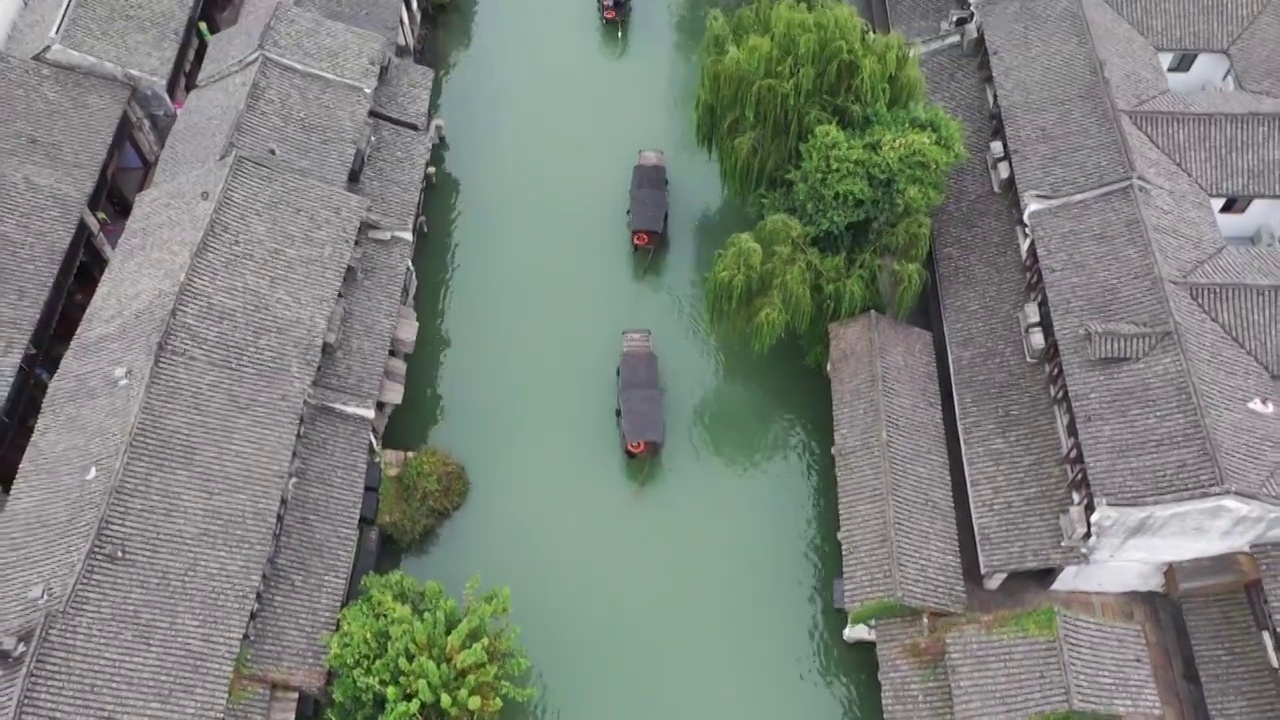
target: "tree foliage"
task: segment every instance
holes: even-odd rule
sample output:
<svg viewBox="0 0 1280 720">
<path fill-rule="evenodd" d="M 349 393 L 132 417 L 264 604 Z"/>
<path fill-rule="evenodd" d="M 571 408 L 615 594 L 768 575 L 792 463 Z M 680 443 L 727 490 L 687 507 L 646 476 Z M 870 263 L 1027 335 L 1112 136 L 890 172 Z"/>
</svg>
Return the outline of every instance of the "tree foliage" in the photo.
<svg viewBox="0 0 1280 720">
<path fill-rule="evenodd" d="M 530 667 L 524 651 L 518 643 L 518 629 L 509 623 L 510 593 L 505 587 L 477 594 L 478 580 L 468 582 L 461 604 L 447 595 L 439 582 L 421 583 L 399 570 L 388 574 L 366 576 L 359 599 L 342 610 L 337 631 L 331 638 L 328 665 L 333 674 L 328 720 L 489 720 L 497 717 L 505 702 L 531 699 L 534 691 L 518 683 Z"/>
<path fill-rule="evenodd" d="M 401 468 L 385 468 L 381 485 L 377 520 L 380 528 L 402 547 L 410 547 L 421 541 L 463 505 L 469 493 L 470 483 L 463 466 L 445 451 L 435 447 L 424 447 L 419 451 L 409 454 Z"/>
<path fill-rule="evenodd" d="M 762 210 L 766 218 L 752 232 L 736 234 L 717 254 L 707 281 L 707 300 L 714 325 L 743 333 L 761 353 L 788 335 L 801 339 L 811 363 L 826 360 L 826 324 L 875 308 L 902 315 L 914 305 L 926 282 L 925 262 L 930 248 L 930 211 L 942 200 L 948 171 L 965 156 L 961 126 L 938 107 L 925 102 L 923 80 L 913 53 L 900 37 L 876 35 L 846 4 L 832 0 L 758 0 L 730 14 L 711 11 L 703 47 L 702 73 L 695 112 L 698 142 L 717 158 L 726 191 Z"/>
<path fill-rule="evenodd" d="M 696 135 L 699 145 L 718 158 L 722 180 L 729 192 L 742 200 L 752 199 L 758 191 L 779 187 L 800 159 L 800 147 L 814 129 L 824 124 L 859 130 L 879 111 L 916 107 L 924 98 L 924 83 L 910 49 L 898 35 L 877 35 L 845 4 L 832 0 L 807 4 L 789 0 L 758 0 L 729 14 L 714 10 L 709 13 L 707 30 L 703 41 L 700 83 L 695 107 Z"/>
</svg>

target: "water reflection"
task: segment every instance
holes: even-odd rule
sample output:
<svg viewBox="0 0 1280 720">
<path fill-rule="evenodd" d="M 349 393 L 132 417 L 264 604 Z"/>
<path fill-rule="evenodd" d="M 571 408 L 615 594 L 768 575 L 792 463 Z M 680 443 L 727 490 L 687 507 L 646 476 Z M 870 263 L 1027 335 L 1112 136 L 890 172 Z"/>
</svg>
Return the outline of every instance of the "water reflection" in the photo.
<svg viewBox="0 0 1280 720">
<path fill-rule="evenodd" d="M 823 406 L 810 406 L 808 413 L 801 412 L 797 419 L 811 442 L 811 451 L 806 457 L 807 473 L 813 484 L 813 511 L 808 529 L 809 541 L 806 556 L 814 572 L 810 604 L 813 616 L 810 634 L 818 669 L 828 687 L 838 690 L 845 719 L 883 717 L 880 701 L 874 646 L 865 644 L 849 646 L 840 637 L 845 624 L 845 614 L 833 606 L 833 584 L 842 573 L 842 557 L 838 535 L 838 510 L 833 458 L 829 450 L 832 445 L 831 417 Z M 808 371 L 808 375 L 825 385 L 825 378 L 817 371 Z"/>
<path fill-rule="evenodd" d="M 537 694 L 533 699 L 521 704 L 509 704 L 505 706 L 501 715 L 502 720 L 561 720 L 561 711 L 555 700 L 554 693 L 545 679 L 535 666 L 532 670 L 528 682 L 535 690 Z"/>
<path fill-rule="evenodd" d="M 630 28 L 625 25 L 620 28 L 616 25 L 600 23 L 599 35 L 602 54 L 607 57 L 622 57 L 625 53 L 630 44 Z"/>
<path fill-rule="evenodd" d="M 674 25 L 677 50 L 683 55 L 689 56 L 697 52 L 706 26 L 707 15 L 713 8 L 725 11 L 732 10 L 747 4 L 748 0 L 677 0 L 674 9 Z"/>
<path fill-rule="evenodd" d="M 393 414 L 383 443 L 388 447 L 412 449 L 426 442 L 428 435 L 442 417 L 443 405 L 438 386 L 439 372 L 450 343 L 444 323 L 452 275 L 455 267 L 453 234 L 458 221 L 459 180 L 443 167 L 438 167 L 434 184 L 426 190 L 422 213 L 427 223 L 427 233 L 418 239 L 414 261 L 418 282 L 416 298 L 419 332 L 407 375 L 404 403 Z M 436 163 L 443 153 L 437 148 Z"/>
<path fill-rule="evenodd" d="M 442 76 L 448 73 L 461 55 L 470 48 L 479 0 L 448 0 L 440 14 L 437 25 L 430 34 L 426 36 L 424 44 L 419 48 L 417 56 L 419 61 L 431 66 Z"/>
</svg>

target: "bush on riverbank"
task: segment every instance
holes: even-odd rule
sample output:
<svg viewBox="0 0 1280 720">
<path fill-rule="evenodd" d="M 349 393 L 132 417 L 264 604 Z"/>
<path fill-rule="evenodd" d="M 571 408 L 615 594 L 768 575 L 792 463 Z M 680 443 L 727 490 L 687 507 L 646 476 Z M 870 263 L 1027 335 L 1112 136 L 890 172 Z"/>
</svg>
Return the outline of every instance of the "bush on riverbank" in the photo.
<svg viewBox="0 0 1280 720">
<path fill-rule="evenodd" d="M 425 447 L 418 451 L 405 454 L 404 463 L 395 468 L 385 463 L 381 485 L 377 521 L 380 528 L 400 547 L 409 548 L 422 541 L 463 505 L 469 493 L 470 483 L 463 466 L 445 451 L 438 448 Z"/>
<path fill-rule="evenodd" d="M 745 336 L 762 353 L 786 336 L 801 340 L 813 364 L 825 363 L 827 324 L 875 308 L 902 315 L 915 304 L 926 282 L 925 260 L 930 248 L 930 211 L 942 200 L 949 170 L 966 156 L 961 125 L 926 98 L 924 81 L 912 49 L 899 35 L 875 35 L 850 7 L 837 0 L 755 0 L 730 14 L 712 10 L 702 48 L 701 78 L 695 109 L 697 142 L 717 159 L 726 191 L 765 217 L 754 230 L 734 235 L 720 251 L 706 280 L 708 309 L 713 325 Z"/>
<path fill-rule="evenodd" d="M 478 580 L 474 578 L 467 584 L 461 604 L 447 595 L 439 582 L 421 582 L 400 571 L 365 577 L 360 597 L 341 611 L 337 632 L 331 637 L 328 665 L 333 674 L 328 720 L 381 720 L 388 717 L 409 720 L 491 720 L 497 717 L 505 702 L 531 699 L 533 691 L 519 683 L 531 666 L 518 640 L 518 628 L 509 623 L 511 591 L 504 587 L 477 594 Z"/>
</svg>

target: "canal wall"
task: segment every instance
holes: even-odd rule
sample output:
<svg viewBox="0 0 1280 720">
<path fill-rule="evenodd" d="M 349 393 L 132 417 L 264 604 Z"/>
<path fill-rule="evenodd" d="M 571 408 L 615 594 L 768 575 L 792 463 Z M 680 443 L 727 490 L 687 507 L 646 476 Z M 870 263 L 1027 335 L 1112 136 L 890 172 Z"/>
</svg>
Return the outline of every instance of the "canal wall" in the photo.
<svg viewBox="0 0 1280 720">
<path fill-rule="evenodd" d="M 172 715 L 271 718 L 310 713 L 326 681 L 326 639 L 362 570 L 360 549 L 376 543 L 377 455 L 386 421 L 403 398 L 405 364 L 417 336 L 412 262 L 424 179 L 439 132 L 428 120 L 434 72 L 412 62 L 402 19 L 410 8 L 392 0 L 377 3 L 299 2 L 294 5 L 247 0 L 236 23 L 211 36 L 150 188 L 143 194 L 63 370 L 51 387 L 45 411 L 0 522 L 0 549 L 27 564 L 7 571 L 1 585 L 0 714 L 22 717 L 29 703 L 54 708 L 86 695 L 88 666 L 110 659 L 95 675 L 114 689 L 65 712 L 140 716 L 163 696 Z M 122 606 L 124 588 L 102 584 L 110 562 L 125 562 L 154 589 L 137 612 L 98 621 L 93 633 L 71 634 L 96 607 Z M 152 638 L 147 648 L 120 645 L 91 654 L 82 648 L 123 636 Z M 202 644 L 181 639 L 182 617 L 206 619 Z M 154 683 L 131 670 L 145 663 L 172 669 Z M 101 377 L 115 378 L 113 400 L 91 386 Z M 219 387 L 225 401 L 201 400 L 201 387 Z M 87 411 L 114 429 L 79 422 Z M 73 487 L 57 479 L 73 476 L 97 480 Z M 120 332 L 119 319 L 132 318 L 132 332 Z M 396 23 L 371 23 L 371 10 Z M 229 599 L 215 607 L 198 604 L 214 597 Z M 394 26 L 384 35 L 365 28 Z"/>
</svg>

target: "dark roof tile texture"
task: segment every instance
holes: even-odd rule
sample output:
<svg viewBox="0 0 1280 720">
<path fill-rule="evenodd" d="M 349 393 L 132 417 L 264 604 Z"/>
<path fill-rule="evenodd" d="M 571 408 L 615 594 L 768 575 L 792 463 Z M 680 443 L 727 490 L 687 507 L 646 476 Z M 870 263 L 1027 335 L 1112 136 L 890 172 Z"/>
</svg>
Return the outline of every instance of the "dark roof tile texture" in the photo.
<svg viewBox="0 0 1280 720">
<path fill-rule="evenodd" d="M 840 536 L 844 564 L 844 596 L 848 608 L 887 598 L 921 610 L 957 612 L 964 608 L 965 599 L 933 347 L 932 334 L 872 312 L 831 326 L 828 372 L 831 381 Z"/>
</svg>

